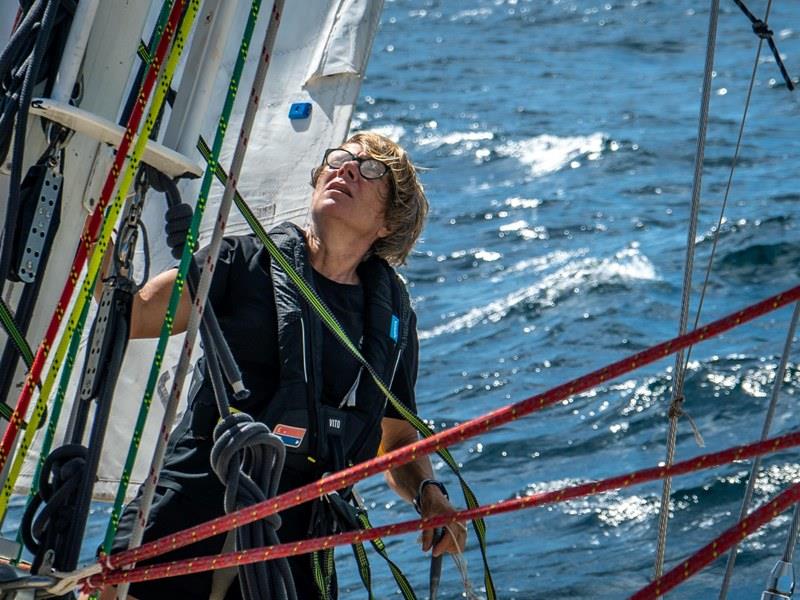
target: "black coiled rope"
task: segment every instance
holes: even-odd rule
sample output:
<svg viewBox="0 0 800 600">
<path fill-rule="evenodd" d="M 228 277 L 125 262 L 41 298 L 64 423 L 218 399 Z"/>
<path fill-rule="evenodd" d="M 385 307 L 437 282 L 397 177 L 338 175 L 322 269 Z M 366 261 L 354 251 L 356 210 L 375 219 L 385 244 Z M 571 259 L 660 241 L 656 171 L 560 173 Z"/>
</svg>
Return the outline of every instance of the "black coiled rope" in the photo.
<svg viewBox="0 0 800 600">
<path fill-rule="evenodd" d="M 254 421 L 248 414 L 239 412 L 231 413 L 228 406 L 228 413 L 214 429 L 214 445 L 211 452 L 211 464 L 214 471 L 226 487 L 224 502 L 225 513 L 230 513 L 276 496 L 285 458 L 285 447 L 282 441 L 272 433 L 264 423 Z M 297 596 L 288 560 L 284 558 L 239 567 L 239 576 L 244 598 L 270 600 L 295 600 Z M 244 549 L 276 545 L 280 543 L 277 532 L 280 526 L 280 516 L 274 515 L 236 530 L 237 548 Z"/>
<path fill-rule="evenodd" d="M 75 511 L 82 474 L 86 468 L 87 450 L 84 446 L 77 444 L 68 444 L 60 447 L 49 454 L 42 465 L 38 493 L 34 496 L 23 514 L 20 526 L 21 536 L 24 544 L 35 556 L 31 571 L 37 573 L 45 558 L 44 550 L 53 548 L 57 543 L 57 538 L 65 536 L 70 527 L 75 515 Z M 42 511 L 38 509 L 43 505 Z"/>
</svg>

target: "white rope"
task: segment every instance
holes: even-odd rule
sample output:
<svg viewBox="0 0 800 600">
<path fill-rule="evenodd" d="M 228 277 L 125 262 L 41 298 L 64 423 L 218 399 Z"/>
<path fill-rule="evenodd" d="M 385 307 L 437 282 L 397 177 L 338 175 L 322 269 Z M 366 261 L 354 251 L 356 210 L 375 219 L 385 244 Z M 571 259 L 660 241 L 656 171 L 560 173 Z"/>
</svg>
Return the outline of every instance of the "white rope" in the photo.
<svg viewBox="0 0 800 600">
<path fill-rule="evenodd" d="M 87 567 L 68 573 L 57 572 L 52 574 L 59 579 L 53 586 L 47 588 L 47 592 L 56 596 L 61 596 L 69 594 L 79 586 L 80 581 L 95 575 L 101 574 L 103 566 L 101 563 L 96 563 Z"/>
<path fill-rule="evenodd" d="M 708 110 L 711 92 L 711 85 L 719 8 L 719 0 L 711 0 L 705 67 L 695 162 L 690 223 L 687 239 L 687 250 L 684 276 L 679 335 L 683 335 L 687 330 L 695 241 L 698 219 L 705 145 L 708 121 Z M 678 418 L 683 400 L 684 354 L 682 350 L 676 354 L 667 445 L 666 466 L 672 465 L 674 459 Z M 662 576 L 665 550 L 671 486 L 671 478 L 665 478 L 663 485 L 659 521 L 659 527 L 655 571 L 655 578 Z"/>
</svg>

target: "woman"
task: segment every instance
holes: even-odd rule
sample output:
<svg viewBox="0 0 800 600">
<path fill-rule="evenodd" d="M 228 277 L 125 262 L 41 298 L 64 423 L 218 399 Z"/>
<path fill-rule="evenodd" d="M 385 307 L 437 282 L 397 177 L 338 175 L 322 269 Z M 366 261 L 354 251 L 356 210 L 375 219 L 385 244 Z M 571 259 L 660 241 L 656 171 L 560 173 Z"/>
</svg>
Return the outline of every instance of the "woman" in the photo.
<svg viewBox="0 0 800 600">
<path fill-rule="evenodd" d="M 254 236 L 226 238 L 215 269 L 209 297 L 251 395 L 236 407 L 266 422 L 275 432 L 287 431 L 287 464 L 280 483 L 281 493 L 314 480 L 326 473 L 417 441 L 417 432 L 385 399 L 370 378 L 332 336 Z M 309 224 L 304 231 L 288 223 L 275 228 L 270 235 L 317 291 L 373 367 L 389 382 L 395 395 L 413 412 L 418 350 L 414 317 L 403 285 L 390 265 L 402 265 L 420 234 L 429 205 L 408 154 L 394 142 L 373 132 L 353 135 L 342 147 L 327 151 L 321 164 L 312 171 L 313 190 Z M 209 468 L 211 433 L 218 418 L 208 377 L 193 381 L 189 409 L 172 435 L 145 537 L 145 542 L 223 514 L 223 486 Z M 454 511 L 442 485 L 434 481 L 430 461 L 424 457 L 385 474 L 389 485 L 426 517 Z M 157 337 L 176 273 L 172 269 L 154 278 L 141 289 L 133 305 L 131 337 Z M 213 582 L 211 574 L 131 585 L 133 598 L 208 598 Z M 336 597 L 335 578 L 327 593 L 314 583 L 308 554 L 289 560 L 299 598 Z M 283 543 L 316 534 L 310 527 L 312 507 L 308 504 L 284 511 L 278 535 Z M 434 546 L 432 532 L 423 533 L 422 549 L 435 555 L 463 550 L 467 530 L 456 526 Z M 158 562 L 221 552 L 225 541 L 224 534 L 158 558 Z M 125 550 L 136 513 L 136 499 L 123 514 L 114 552 Z M 185 293 L 175 317 L 174 332 L 185 331 L 191 304 Z M 224 597 L 242 597 L 235 582 Z M 200 250 L 195 259 L 202 265 L 206 251 Z M 336 433 L 325 428 L 327 422 L 336 423 Z M 108 588 L 102 597 L 113 598 L 114 590 Z"/>
</svg>

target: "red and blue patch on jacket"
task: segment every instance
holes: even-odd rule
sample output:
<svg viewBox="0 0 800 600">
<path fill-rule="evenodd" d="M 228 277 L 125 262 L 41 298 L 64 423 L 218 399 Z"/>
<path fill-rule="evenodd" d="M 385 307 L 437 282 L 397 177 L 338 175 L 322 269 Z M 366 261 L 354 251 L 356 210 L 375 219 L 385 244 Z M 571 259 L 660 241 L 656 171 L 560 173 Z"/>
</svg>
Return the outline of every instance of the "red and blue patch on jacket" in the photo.
<svg viewBox="0 0 800 600">
<path fill-rule="evenodd" d="M 278 436 L 287 447 L 292 448 L 299 448 L 305 436 L 307 430 L 303 428 L 285 425 L 283 424 L 279 424 L 274 427 L 273 433 Z"/>
</svg>

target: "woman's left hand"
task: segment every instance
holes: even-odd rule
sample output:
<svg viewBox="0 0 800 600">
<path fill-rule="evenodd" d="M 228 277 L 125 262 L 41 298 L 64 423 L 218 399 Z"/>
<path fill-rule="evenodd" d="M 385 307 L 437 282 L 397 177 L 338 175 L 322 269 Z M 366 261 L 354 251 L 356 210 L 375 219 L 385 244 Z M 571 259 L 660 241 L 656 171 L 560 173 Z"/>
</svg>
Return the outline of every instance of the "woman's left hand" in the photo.
<svg viewBox="0 0 800 600">
<path fill-rule="evenodd" d="M 455 554 L 463 552 L 466 543 L 467 533 L 467 528 L 465 524 L 457 522 L 445 526 L 445 532 L 441 539 L 434 546 L 434 530 L 425 530 L 422 534 L 422 552 L 433 550 L 433 556 L 439 556 L 445 553 L 451 553 Z M 421 514 L 423 518 L 428 518 L 456 512 L 455 508 L 451 505 L 447 497 L 435 486 L 425 486 L 420 504 Z"/>
</svg>

